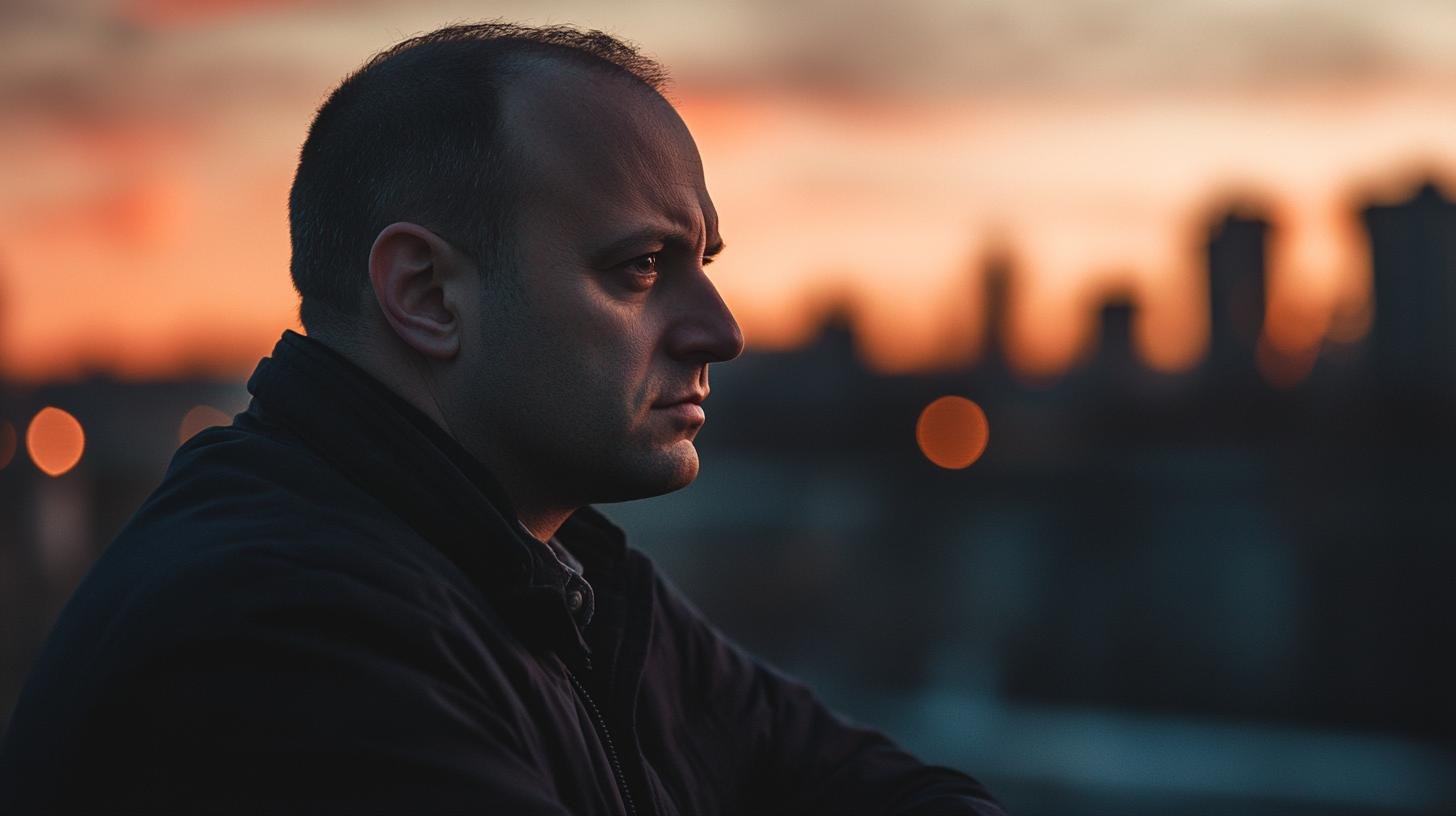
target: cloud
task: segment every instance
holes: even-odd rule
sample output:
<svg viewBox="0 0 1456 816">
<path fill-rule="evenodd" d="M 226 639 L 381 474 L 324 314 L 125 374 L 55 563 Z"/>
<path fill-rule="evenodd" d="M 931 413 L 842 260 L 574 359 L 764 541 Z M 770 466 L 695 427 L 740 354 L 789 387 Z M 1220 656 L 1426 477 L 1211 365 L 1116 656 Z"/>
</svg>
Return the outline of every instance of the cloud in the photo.
<svg viewBox="0 0 1456 816">
<path fill-rule="evenodd" d="M 1417 77 L 1456 82 L 1456 4 L 1441 0 L 1015 0 L 899 0 L 895 3 L 766 0 L 602 3 L 591 0 L 441 0 L 398 5 L 376 2 L 343 5 L 321 0 L 14 0 L 0 5 L 0 101 L 8 111 L 195 110 L 238 96 L 316 90 L 315 97 L 368 54 L 406 35 L 462 19 L 502 16 L 533 22 L 575 22 L 627 36 L 667 63 L 682 83 L 939 94 L 1098 93 L 1259 88 Z"/>
<path fill-rule="evenodd" d="M 1336 83 L 1419 74 L 1456 78 L 1456 4 L 1397 0 L 1377 4 L 1323 0 L 1164 0 L 1155 3 L 1130 0 L 979 0 L 903 0 L 894 4 L 866 4 L 808 0 L 791 4 L 761 2 L 747 7 L 753 34 L 728 48 L 708 48 L 687 70 L 724 78 L 736 74 L 761 82 L 868 90 L 952 92 L 1057 92 L 1266 87 L 1314 83 Z"/>
<path fill-rule="evenodd" d="M 282 9 L 303 8 L 322 4 L 328 0 L 124 0 L 117 10 L 121 18 L 138 24 L 150 26 L 172 26 L 214 22 L 261 12 L 271 12 Z"/>
</svg>

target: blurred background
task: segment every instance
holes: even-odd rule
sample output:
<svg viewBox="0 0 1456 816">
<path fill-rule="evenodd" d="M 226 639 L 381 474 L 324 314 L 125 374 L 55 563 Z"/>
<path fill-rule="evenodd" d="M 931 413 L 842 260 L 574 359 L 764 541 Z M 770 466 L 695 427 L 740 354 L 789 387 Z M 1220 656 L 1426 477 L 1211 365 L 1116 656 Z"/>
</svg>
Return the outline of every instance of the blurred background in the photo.
<svg viewBox="0 0 1456 816">
<path fill-rule="evenodd" d="M 595 26 L 635 41 L 674 71 L 673 97 L 698 139 L 730 249 L 711 270 L 750 341 L 743 359 L 716 368 L 699 482 L 669 497 L 604 508 L 729 635 L 820 689 L 839 710 L 887 731 L 926 758 L 977 774 L 1018 814 L 1408 814 L 1456 812 L 1456 670 L 1448 660 L 1456 629 L 1456 5 L 1442 0 L 902 0 L 898 2 L 330 2 L 322 0 L 8 0 L 0 4 L 0 657 L 0 719 L 7 714 L 41 640 L 78 578 L 156 483 L 179 441 L 247 406 L 242 381 L 296 315 L 287 273 L 286 190 L 311 113 L 342 75 L 396 40 L 448 23 L 485 18 Z"/>
</svg>

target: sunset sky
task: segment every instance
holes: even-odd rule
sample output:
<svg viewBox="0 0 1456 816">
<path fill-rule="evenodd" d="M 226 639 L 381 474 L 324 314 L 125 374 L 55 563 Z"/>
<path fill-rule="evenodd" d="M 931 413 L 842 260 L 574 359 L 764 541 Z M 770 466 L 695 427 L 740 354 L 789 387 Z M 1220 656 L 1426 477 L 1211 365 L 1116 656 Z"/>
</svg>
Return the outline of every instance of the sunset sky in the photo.
<svg viewBox="0 0 1456 816">
<path fill-rule="evenodd" d="M 1356 340 L 1368 324 L 1369 270 L 1354 214 L 1358 202 L 1403 197 L 1419 178 L 1456 176 L 1456 3 L 1438 1 L 1238 0 L 910 0 L 879 4 L 832 2 L 287 2 L 283 0 L 12 0 L 0 6 L 0 372 L 24 379 L 62 378 L 97 369 L 135 377 L 199 371 L 244 374 L 294 320 L 295 298 L 287 277 L 286 196 L 296 154 L 313 110 L 342 75 L 396 40 L 446 23 L 495 17 L 598 27 L 633 40 L 672 69 L 673 97 L 698 139 L 730 248 L 712 270 L 754 348 L 784 347 L 808 337 L 831 304 L 846 303 L 863 333 L 865 358 L 885 371 L 953 363 L 976 353 L 981 319 L 975 277 L 987 253 L 1006 252 L 1018 274 L 1011 348 L 1020 369 L 1050 375 L 1072 364 L 1092 334 L 1092 304 L 1110 293 L 1129 293 L 1142 305 L 1138 347 L 1150 365 L 1172 371 L 1196 362 L 1207 337 L 1201 255 L 1209 224 L 1232 204 L 1262 212 L 1275 223 L 1268 342 L 1294 353 L 1322 342 Z"/>
</svg>

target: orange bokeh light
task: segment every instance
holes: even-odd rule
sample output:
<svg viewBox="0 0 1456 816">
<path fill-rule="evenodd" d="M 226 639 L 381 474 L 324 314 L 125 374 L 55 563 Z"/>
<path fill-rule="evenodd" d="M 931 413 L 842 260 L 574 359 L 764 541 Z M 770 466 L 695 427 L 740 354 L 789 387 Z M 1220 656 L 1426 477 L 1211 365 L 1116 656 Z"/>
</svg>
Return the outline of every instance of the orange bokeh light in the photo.
<svg viewBox="0 0 1456 816">
<path fill-rule="evenodd" d="M 989 439 L 989 423 L 983 410 L 974 401 L 958 396 L 943 396 L 931 402 L 921 413 L 916 426 L 916 439 L 923 454 L 934 464 L 947 469 L 962 469 L 970 466 L 983 454 Z"/>
<path fill-rule="evenodd" d="M 14 426 L 8 421 L 0 421 L 0 470 L 4 469 L 12 460 L 17 448 L 17 435 Z"/>
<path fill-rule="evenodd" d="M 40 470 L 50 476 L 60 476 L 72 469 L 81 459 L 85 445 L 85 434 L 80 422 L 68 412 L 54 407 L 47 407 L 39 411 L 32 420 L 26 434 L 26 445 L 31 459 Z"/>
<path fill-rule="evenodd" d="M 184 443 L 203 429 L 214 426 L 226 426 L 231 424 L 233 418 L 223 411 L 213 406 L 203 404 L 195 406 L 186 413 L 179 427 L 179 443 Z"/>
</svg>

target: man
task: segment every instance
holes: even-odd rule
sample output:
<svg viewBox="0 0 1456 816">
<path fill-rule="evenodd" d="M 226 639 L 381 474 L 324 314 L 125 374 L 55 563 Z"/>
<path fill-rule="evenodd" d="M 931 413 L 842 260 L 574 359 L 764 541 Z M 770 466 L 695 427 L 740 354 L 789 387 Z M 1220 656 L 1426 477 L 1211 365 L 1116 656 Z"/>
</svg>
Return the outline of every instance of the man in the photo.
<svg viewBox="0 0 1456 816">
<path fill-rule="evenodd" d="M 399 44 L 346 80 L 320 109 L 303 149 L 290 201 L 294 277 L 309 338 L 288 332 L 248 382 L 254 401 L 230 426 L 201 433 L 179 451 L 163 481 L 76 592 L 33 671 L 0 753 L 0 811 L 9 812 L 478 813 L 527 814 L 1000 813 L 982 787 L 960 773 L 922 765 L 878 734 L 839 721 L 801 686 L 766 669 L 725 640 L 589 504 L 671 492 L 694 479 L 709 367 L 742 351 L 740 329 L 702 269 L 724 245 L 692 137 L 660 92 L 661 70 L 627 46 L 602 34 L 489 24 L 448 28 Z"/>
</svg>

